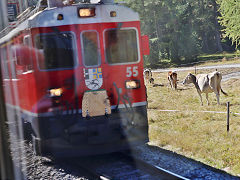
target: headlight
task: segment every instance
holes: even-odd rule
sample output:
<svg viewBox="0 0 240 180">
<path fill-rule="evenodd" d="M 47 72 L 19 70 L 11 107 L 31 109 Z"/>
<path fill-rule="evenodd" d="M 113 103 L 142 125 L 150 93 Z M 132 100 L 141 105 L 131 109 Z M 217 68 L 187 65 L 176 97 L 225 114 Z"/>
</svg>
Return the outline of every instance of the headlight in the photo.
<svg viewBox="0 0 240 180">
<path fill-rule="evenodd" d="M 50 89 L 49 91 L 50 97 L 57 97 L 61 96 L 63 92 L 62 88 L 58 88 L 54 89 Z"/>
<path fill-rule="evenodd" d="M 138 80 L 130 80 L 126 81 L 126 85 L 125 83 L 127 89 L 135 89 L 140 88 L 140 81 Z"/>
<path fill-rule="evenodd" d="M 95 8 L 79 8 L 78 10 L 78 14 L 80 18 L 83 18 L 92 17 L 96 16 L 95 12 Z"/>
</svg>

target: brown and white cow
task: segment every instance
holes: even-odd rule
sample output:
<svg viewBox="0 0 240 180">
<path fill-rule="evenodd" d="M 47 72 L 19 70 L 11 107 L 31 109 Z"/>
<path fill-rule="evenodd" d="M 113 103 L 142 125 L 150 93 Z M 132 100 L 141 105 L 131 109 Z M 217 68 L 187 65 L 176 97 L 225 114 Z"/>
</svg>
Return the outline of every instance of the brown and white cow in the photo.
<svg viewBox="0 0 240 180">
<path fill-rule="evenodd" d="M 169 71 L 167 77 L 170 84 L 171 88 L 177 90 L 177 83 L 178 79 L 177 81 L 177 75 L 176 71 Z"/>
<path fill-rule="evenodd" d="M 188 74 L 183 82 L 183 84 L 188 84 L 193 83 L 195 86 L 199 95 L 201 101 L 201 105 L 203 105 L 202 98 L 201 94 L 204 93 L 206 94 L 207 103 L 209 106 L 208 93 L 214 92 L 216 95 L 217 99 L 217 103 L 220 104 L 219 100 L 220 94 L 220 90 L 225 95 L 227 95 L 228 94 L 224 92 L 221 87 L 221 82 L 222 76 L 220 72 L 216 71 L 208 74 L 199 74 L 196 76 L 190 73 Z"/>
</svg>

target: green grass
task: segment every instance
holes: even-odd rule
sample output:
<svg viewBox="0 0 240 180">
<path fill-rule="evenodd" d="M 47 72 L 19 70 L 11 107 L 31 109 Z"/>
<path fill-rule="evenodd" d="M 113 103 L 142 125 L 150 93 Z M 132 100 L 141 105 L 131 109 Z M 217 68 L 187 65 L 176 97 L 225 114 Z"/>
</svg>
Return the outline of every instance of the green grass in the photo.
<svg viewBox="0 0 240 180">
<path fill-rule="evenodd" d="M 186 86 L 178 85 L 178 91 L 174 91 L 169 88 L 166 73 L 154 73 L 155 83 L 160 84 L 164 84 L 164 87 L 152 87 L 151 85 L 147 85 L 148 97 L 149 107 L 148 105 L 149 127 L 149 134 L 151 143 L 153 143 L 163 148 L 174 151 L 186 156 L 200 161 L 214 167 L 221 169 L 228 169 L 229 172 L 235 175 L 240 174 L 240 121 L 240 116 L 231 114 L 230 117 L 230 132 L 226 133 L 226 114 L 219 114 L 200 112 L 201 111 L 219 111 L 226 112 L 226 101 L 231 103 L 230 112 L 240 113 L 240 79 L 238 78 L 229 80 L 222 83 L 222 89 L 230 95 L 225 97 L 222 93 L 220 99 L 221 105 L 217 105 L 216 97 L 214 93 L 209 94 L 210 106 L 206 104 L 205 94 L 203 94 L 203 99 L 204 105 L 200 106 L 200 101 L 196 89 L 192 86 Z M 188 72 L 178 72 L 178 78 L 181 82 Z M 180 110 L 180 112 L 162 112 L 159 110 Z M 228 73 L 232 71 L 236 71 L 236 69 L 227 69 L 222 73 Z"/>
<path fill-rule="evenodd" d="M 240 56 L 240 52 L 238 51 L 231 53 L 226 52 L 213 54 L 203 54 L 198 56 L 197 58 L 199 61 L 204 60 L 202 61 L 207 60 L 216 60 L 226 58 L 228 59 L 231 58 L 239 57 Z"/>
<path fill-rule="evenodd" d="M 192 63 L 194 62 L 195 65 L 203 65 L 210 64 L 208 65 L 215 64 L 217 60 L 218 62 L 218 63 L 222 64 L 239 63 L 240 63 L 240 51 L 235 51 L 237 52 L 229 53 L 226 52 L 214 54 L 202 54 L 198 56 L 193 62 L 182 62 L 181 64 L 176 64 L 172 63 L 169 59 L 163 59 L 159 60 L 159 62 L 155 64 L 151 64 L 149 63 L 145 65 L 145 67 L 154 68 L 152 69 L 162 68 L 166 68 L 184 66 L 190 66 L 192 65 L 188 63 Z"/>
</svg>

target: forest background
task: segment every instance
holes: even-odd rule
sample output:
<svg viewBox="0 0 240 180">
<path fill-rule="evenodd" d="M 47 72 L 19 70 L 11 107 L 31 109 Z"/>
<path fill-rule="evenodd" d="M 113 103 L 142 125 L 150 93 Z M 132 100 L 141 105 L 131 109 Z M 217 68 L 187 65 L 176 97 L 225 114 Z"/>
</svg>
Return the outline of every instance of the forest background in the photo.
<svg viewBox="0 0 240 180">
<path fill-rule="evenodd" d="M 222 54 L 214 57 L 223 57 L 225 52 L 235 53 L 239 54 L 238 46 L 239 42 L 240 22 L 240 1 L 236 0 L 125 0 L 125 4 L 139 13 L 141 20 L 142 33 L 148 35 L 150 40 L 150 55 L 145 57 L 145 66 L 156 68 L 168 66 L 177 66 L 182 64 L 186 64 L 202 60 L 203 55 L 214 54 Z"/>
</svg>

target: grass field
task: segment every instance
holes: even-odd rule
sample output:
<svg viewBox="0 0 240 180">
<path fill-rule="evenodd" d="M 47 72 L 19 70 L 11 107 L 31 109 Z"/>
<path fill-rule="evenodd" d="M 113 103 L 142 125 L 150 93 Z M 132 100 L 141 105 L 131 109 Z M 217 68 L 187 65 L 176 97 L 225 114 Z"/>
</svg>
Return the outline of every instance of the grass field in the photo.
<svg viewBox="0 0 240 180">
<path fill-rule="evenodd" d="M 148 100 L 148 110 L 150 143 L 200 161 L 211 166 L 224 170 L 235 175 L 240 175 L 240 115 L 234 114 L 232 113 L 240 113 L 240 78 L 233 78 L 226 81 L 222 82 L 222 89 L 228 93 L 228 97 L 221 94 L 220 99 L 221 105 L 217 105 L 216 97 L 214 93 L 209 94 L 210 105 L 208 106 L 205 98 L 205 94 L 203 94 L 203 106 L 200 105 L 200 100 L 195 88 L 192 86 L 184 86 L 179 83 L 177 91 L 171 90 L 166 77 L 166 73 L 153 73 L 155 83 L 165 85 L 154 87 L 151 85 L 147 84 Z M 226 119 L 226 113 L 219 113 L 207 112 L 205 111 L 227 112 L 226 102 L 230 101 L 230 111 L 232 112 L 230 116 L 230 130 L 227 134 Z M 182 72 L 178 72 L 178 78 L 180 83 L 189 72 L 180 71 Z M 240 69 L 233 68 L 231 69 L 218 70 L 224 74 L 232 72 L 240 71 Z M 198 73 L 203 73 L 213 71 L 211 70 L 204 71 L 198 71 Z M 165 112 L 161 110 L 179 110 L 175 111 Z M 238 62 L 239 60 L 232 61 L 232 63 Z"/>
<path fill-rule="evenodd" d="M 153 65 L 152 63 L 152 65 L 149 63 L 145 64 L 146 67 L 153 68 L 168 68 L 176 66 L 191 66 L 191 64 L 198 65 L 200 66 L 206 64 L 216 64 L 216 62 L 219 64 L 226 64 L 234 62 L 240 63 L 240 58 L 239 60 L 240 55 L 240 51 L 239 50 L 231 53 L 229 53 L 225 52 L 216 54 L 202 54 L 197 57 L 195 58 L 197 59 L 190 61 L 192 62 L 182 62 L 182 63 L 177 65 L 177 64 L 172 63 L 169 59 L 162 59 L 157 63 Z"/>
<path fill-rule="evenodd" d="M 239 57 L 240 55 L 240 51 L 238 50 L 236 51 L 231 53 L 225 52 L 214 54 L 203 54 L 198 56 L 197 59 L 199 61 L 215 60 L 221 59 L 225 58 L 228 59 L 236 57 Z"/>
</svg>

